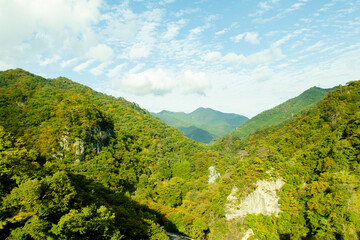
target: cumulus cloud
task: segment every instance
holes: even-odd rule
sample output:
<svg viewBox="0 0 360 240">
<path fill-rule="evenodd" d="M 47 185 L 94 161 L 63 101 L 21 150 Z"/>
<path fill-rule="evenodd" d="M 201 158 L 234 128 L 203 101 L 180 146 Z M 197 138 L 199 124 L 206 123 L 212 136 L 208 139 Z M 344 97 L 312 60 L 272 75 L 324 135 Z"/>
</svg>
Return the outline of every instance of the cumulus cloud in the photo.
<svg viewBox="0 0 360 240">
<path fill-rule="evenodd" d="M 183 93 L 187 94 L 194 93 L 204 95 L 204 91 L 209 88 L 211 87 L 211 83 L 204 72 L 194 72 L 190 70 L 187 70 L 183 72 L 182 91 Z"/>
<path fill-rule="evenodd" d="M 223 58 L 222 57 L 223 62 L 230 64 L 241 63 L 245 63 L 247 60 L 245 56 L 241 54 L 231 53 L 226 54 Z"/>
<path fill-rule="evenodd" d="M 244 32 L 246 33 L 239 34 L 232 38 L 233 41 L 236 42 L 236 43 L 241 41 L 242 40 L 246 41 L 247 42 L 255 45 L 260 43 L 260 40 L 258 38 L 258 33 L 256 32 Z"/>
<path fill-rule="evenodd" d="M 77 40 L 78 36 L 82 37 L 91 35 L 90 26 L 97 21 L 99 14 L 99 9 L 101 5 L 101 0 L 59 0 L 55 1 L 41 0 L 33 0 L 31 1 L 0 1 L 0 9 L 2 9 L 0 16 L 0 36 L 7 36 L 0 38 L 0 47 L 8 48 L 13 47 L 17 48 L 26 41 L 28 44 L 46 39 L 40 43 L 55 50 L 73 45 L 71 43 Z M 41 46 L 44 50 L 44 45 Z"/>
<path fill-rule="evenodd" d="M 160 95 L 164 95 L 172 91 L 172 89 L 176 86 L 175 82 L 168 72 L 164 71 L 161 67 L 156 69 L 149 69 L 143 72 L 139 73 L 129 73 L 124 76 L 118 83 L 114 82 L 117 86 L 117 83 L 123 91 L 137 95 L 145 95 L 149 94 Z"/>
<path fill-rule="evenodd" d="M 221 58 L 221 53 L 216 51 L 213 51 L 208 53 L 204 56 L 204 60 L 209 61 L 217 60 Z"/>
<path fill-rule="evenodd" d="M 258 33 L 254 32 L 247 32 L 244 38 L 245 41 L 250 43 L 253 44 L 259 44 L 260 42 L 258 38 Z"/>
<path fill-rule="evenodd" d="M 114 54 L 112 48 L 111 48 L 104 44 L 99 44 L 95 46 L 90 48 L 87 54 L 88 57 L 93 58 L 99 60 L 103 62 L 109 61 L 113 58 Z"/>
</svg>

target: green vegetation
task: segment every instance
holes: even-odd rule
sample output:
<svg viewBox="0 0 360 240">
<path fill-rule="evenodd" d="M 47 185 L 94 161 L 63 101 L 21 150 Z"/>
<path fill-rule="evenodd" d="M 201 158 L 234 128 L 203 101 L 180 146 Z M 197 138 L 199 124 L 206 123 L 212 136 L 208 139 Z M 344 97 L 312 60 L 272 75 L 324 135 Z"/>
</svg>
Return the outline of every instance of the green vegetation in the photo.
<svg viewBox="0 0 360 240">
<path fill-rule="evenodd" d="M 97 92 L 62 77 L 55 79 L 45 79 L 17 68 L 0 73 L 0 237 L 10 239 L 169 239 L 165 231 L 189 236 L 195 239 L 240 239 L 250 227 L 254 233 L 253 239 L 358 239 L 360 229 L 360 81 L 351 82 L 332 91 L 321 101 L 308 110 L 279 125 L 257 131 L 246 138 L 229 138 L 211 146 L 195 142 L 185 137 L 177 130 L 168 126 L 135 104 Z M 243 218 L 226 219 L 226 207 L 227 197 L 235 186 L 238 190 L 236 197 L 241 200 L 254 190 L 258 180 L 272 180 L 281 178 L 285 183 L 278 193 L 281 211 L 279 215 L 249 214 Z M 218 172 L 219 178 L 209 183 L 209 169 L 210 165 Z"/>
<path fill-rule="evenodd" d="M 233 136 L 241 138 L 245 138 L 260 129 L 272 126 L 274 126 L 294 117 L 295 117 L 301 113 L 316 106 L 319 101 L 331 90 L 329 89 L 323 89 L 316 87 L 314 87 L 307 90 L 298 96 L 287 101 L 269 110 L 267 110 L 257 115 L 236 128 L 229 136 Z"/>
<path fill-rule="evenodd" d="M 248 118 L 241 115 L 234 114 L 228 113 L 224 113 L 208 108 L 198 108 L 198 109 L 188 114 L 181 112 L 177 112 L 163 111 L 159 113 L 152 113 L 153 116 L 157 117 L 167 124 L 178 129 L 180 131 L 186 136 L 198 142 L 209 143 L 215 139 L 219 138 L 230 132 L 248 120 Z"/>
<path fill-rule="evenodd" d="M 193 140 L 198 142 L 209 143 L 215 138 L 215 136 L 208 132 L 200 128 L 198 128 L 194 126 L 189 126 L 191 127 L 179 127 L 177 128 L 183 135 L 188 137 Z"/>
</svg>

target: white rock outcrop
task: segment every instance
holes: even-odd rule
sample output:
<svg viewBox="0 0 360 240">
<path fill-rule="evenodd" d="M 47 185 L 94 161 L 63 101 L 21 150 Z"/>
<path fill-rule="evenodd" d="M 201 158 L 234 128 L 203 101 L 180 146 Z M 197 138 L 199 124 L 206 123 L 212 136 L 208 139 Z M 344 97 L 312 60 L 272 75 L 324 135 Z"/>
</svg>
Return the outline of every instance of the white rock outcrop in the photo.
<svg viewBox="0 0 360 240">
<path fill-rule="evenodd" d="M 209 185 L 211 183 L 215 183 L 216 180 L 219 176 L 220 178 L 220 173 L 217 172 L 215 167 L 214 166 L 210 166 L 209 169 L 208 181 Z"/>
<path fill-rule="evenodd" d="M 280 178 L 275 181 L 258 180 L 256 184 L 258 186 L 254 191 L 244 198 L 240 200 L 235 196 L 238 191 L 236 187 L 233 188 L 231 194 L 227 198 L 227 202 L 225 205 L 226 215 L 226 219 L 229 220 L 236 218 L 242 218 L 246 216 L 246 214 L 256 214 L 271 215 L 273 214 L 278 215 L 281 210 L 278 202 L 279 198 L 277 195 L 276 191 L 280 189 L 284 184 L 284 183 Z"/>
<path fill-rule="evenodd" d="M 251 228 L 247 230 L 241 240 L 246 240 L 252 236 L 254 235 L 254 233 L 252 229 Z"/>
</svg>

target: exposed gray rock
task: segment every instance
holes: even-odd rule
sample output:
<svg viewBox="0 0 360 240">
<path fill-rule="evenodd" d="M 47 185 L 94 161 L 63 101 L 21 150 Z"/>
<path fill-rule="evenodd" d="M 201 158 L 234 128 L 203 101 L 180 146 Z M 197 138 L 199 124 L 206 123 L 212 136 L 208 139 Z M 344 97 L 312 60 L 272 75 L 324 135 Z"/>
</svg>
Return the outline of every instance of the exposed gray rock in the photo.
<svg viewBox="0 0 360 240">
<path fill-rule="evenodd" d="M 74 143 L 73 142 L 73 146 L 75 149 L 76 162 L 81 161 L 83 161 L 85 158 L 85 150 L 84 141 L 81 139 L 76 139 Z"/>
<path fill-rule="evenodd" d="M 251 228 L 247 230 L 241 240 L 246 240 L 252 236 L 254 235 L 254 233 L 252 229 Z"/>
<path fill-rule="evenodd" d="M 210 184 L 211 183 L 215 183 L 216 180 L 219 176 L 220 178 L 220 173 L 217 172 L 215 167 L 214 166 L 210 166 L 209 169 L 209 173 L 208 177 L 209 177 L 208 183 Z"/>
<path fill-rule="evenodd" d="M 59 149 L 53 154 L 53 158 L 58 160 L 62 160 L 69 154 L 73 153 L 75 158 L 75 162 L 79 162 L 84 160 L 86 155 L 89 151 L 86 150 L 96 151 L 94 152 L 98 154 L 101 150 L 107 143 L 111 135 L 111 130 L 109 129 L 102 130 L 100 126 L 94 126 L 89 132 L 88 136 L 85 140 L 75 136 L 71 136 L 71 133 L 67 131 L 64 132 L 59 141 Z M 75 140 L 71 140 L 75 138 Z"/>
<path fill-rule="evenodd" d="M 246 214 L 256 214 L 271 215 L 273 214 L 278 215 L 281 210 L 278 202 L 279 198 L 277 195 L 276 191 L 280 189 L 284 184 L 284 183 L 280 178 L 275 181 L 258 180 L 256 184 L 257 188 L 251 193 L 243 199 L 239 200 L 236 195 L 239 190 L 235 187 L 233 188 L 231 194 L 227 198 L 227 202 L 225 205 L 226 215 L 226 219 L 229 220 L 236 218 L 242 218 L 246 216 Z"/>
</svg>

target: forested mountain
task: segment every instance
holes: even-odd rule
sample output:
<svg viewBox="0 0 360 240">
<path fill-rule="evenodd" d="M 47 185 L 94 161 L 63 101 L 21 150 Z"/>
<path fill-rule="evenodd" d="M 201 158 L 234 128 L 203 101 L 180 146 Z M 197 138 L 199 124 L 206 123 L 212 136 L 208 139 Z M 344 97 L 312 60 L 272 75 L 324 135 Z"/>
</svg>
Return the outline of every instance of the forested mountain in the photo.
<svg viewBox="0 0 360 240">
<path fill-rule="evenodd" d="M 331 89 L 323 89 L 316 87 L 312 87 L 304 92 L 298 96 L 287 101 L 271 109 L 265 111 L 257 115 L 236 128 L 230 135 L 241 138 L 244 138 L 255 132 L 256 130 L 276 125 L 281 123 L 315 106 Z"/>
<path fill-rule="evenodd" d="M 99 93 L 65 78 L 46 79 L 18 69 L 0 72 L 0 237 L 10 239 L 169 239 L 165 231 L 182 234 L 197 239 L 241 239 L 248 236 L 257 239 L 357 239 L 360 233 L 360 81 L 352 82 L 331 92 L 316 106 L 280 125 L 260 130 L 244 139 L 232 138 L 211 146 L 195 142 L 185 137 L 177 130 L 168 126 L 135 104 L 122 99 Z"/>
<path fill-rule="evenodd" d="M 1 177 L 0 191 L 1 203 L 0 226 L 1 236 L 10 235 L 9 239 L 33 238 L 38 239 L 50 238 L 93 239 L 119 239 L 123 237 L 127 239 L 166 239 L 165 231 L 159 224 L 164 225 L 163 213 L 152 209 L 131 199 L 136 192 L 136 196 L 147 196 L 152 187 L 151 194 L 157 204 L 169 209 L 179 205 L 189 186 L 185 183 L 201 174 L 201 169 L 206 172 L 206 168 L 215 154 L 210 152 L 202 152 L 202 147 L 191 140 L 186 138 L 177 130 L 166 125 L 135 104 L 96 92 L 85 86 L 80 85 L 62 77 L 55 79 L 46 79 L 18 69 L 0 72 L 0 128 L 1 138 L 0 147 L 1 161 L 0 165 Z M 168 220 L 180 213 L 166 212 Z M 195 221 L 202 223 L 201 219 L 194 217 L 187 222 Z M 198 171 L 191 170 L 202 166 Z M 147 191 L 148 183 L 152 186 Z"/>
<path fill-rule="evenodd" d="M 186 136 L 196 141 L 206 143 L 210 143 L 211 140 L 221 137 L 230 132 L 248 120 L 248 118 L 244 116 L 236 114 L 230 113 L 224 113 L 208 108 L 199 108 L 194 111 L 188 114 L 182 112 L 178 112 L 162 111 L 159 113 L 152 113 L 152 115 L 157 117 L 167 124 L 174 127 L 178 129 Z"/>
</svg>

